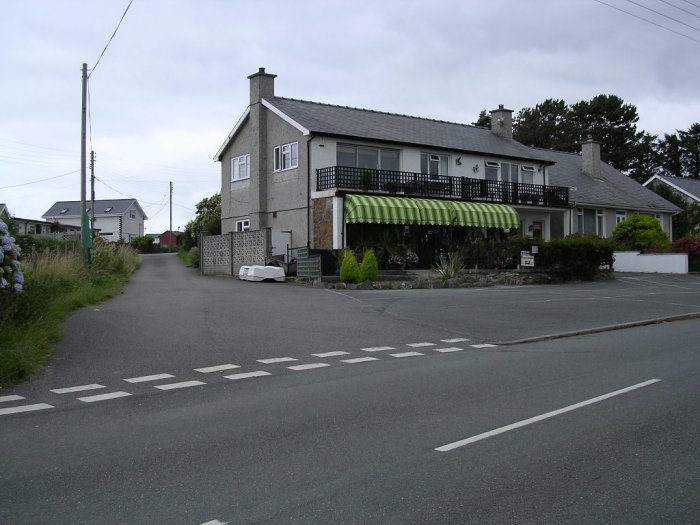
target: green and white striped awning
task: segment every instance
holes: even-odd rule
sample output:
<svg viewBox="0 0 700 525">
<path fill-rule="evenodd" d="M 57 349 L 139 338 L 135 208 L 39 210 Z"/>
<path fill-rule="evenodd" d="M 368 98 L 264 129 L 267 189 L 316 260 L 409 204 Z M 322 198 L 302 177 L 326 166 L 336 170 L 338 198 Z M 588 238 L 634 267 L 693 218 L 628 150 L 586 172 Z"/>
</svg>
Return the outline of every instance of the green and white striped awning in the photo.
<svg viewBox="0 0 700 525">
<path fill-rule="evenodd" d="M 344 206 L 346 223 L 409 224 L 421 225 L 466 226 L 497 228 L 517 228 L 520 224 L 520 219 L 515 209 L 508 205 L 457 201 L 444 201 L 432 199 L 421 199 L 398 197 L 385 197 L 369 195 L 346 195 Z"/>
</svg>

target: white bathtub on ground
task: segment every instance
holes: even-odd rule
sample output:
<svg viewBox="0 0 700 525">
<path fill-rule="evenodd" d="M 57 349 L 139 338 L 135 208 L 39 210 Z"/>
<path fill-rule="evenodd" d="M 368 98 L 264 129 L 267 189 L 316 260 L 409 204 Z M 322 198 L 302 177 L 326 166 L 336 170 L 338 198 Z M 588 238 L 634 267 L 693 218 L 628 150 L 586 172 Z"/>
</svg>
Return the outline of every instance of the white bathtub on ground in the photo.
<svg viewBox="0 0 700 525">
<path fill-rule="evenodd" d="M 242 280 L 255 281 L 273 280 L 279 282 L 285 282 L 285 276 L 284 271 L 281 267 L 271 266 L 252 265 L 250 266 L 240 266 L 238 277 Z"/>
</svg>

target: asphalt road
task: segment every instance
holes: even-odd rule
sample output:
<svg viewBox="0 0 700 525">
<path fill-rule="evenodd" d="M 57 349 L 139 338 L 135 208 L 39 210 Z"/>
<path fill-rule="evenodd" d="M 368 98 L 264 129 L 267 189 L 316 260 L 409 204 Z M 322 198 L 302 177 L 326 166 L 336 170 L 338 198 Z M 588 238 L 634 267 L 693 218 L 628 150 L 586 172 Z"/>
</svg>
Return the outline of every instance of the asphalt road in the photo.
<svg viewBox="0 0 700 525">
<path fill-rule="evenodd" d="M 625 276 L 613 282 L 538 287 L 456 290 L 357 291 L 340 293 L 302 287 L 199 277 L 169 256 L 148 257 L 123 295 L 100 306 L 79 311 L 69 321 L 55 361 L 43 375 L 0 396 L 0 523 L 565 523 L 695 523 L 700 519 L 699 384 L 698 320 L 677 321 L 590 335 L 504 346 L 500 342 L 576 330 L 700 311 L 699 277 Z M 460 440 L 495 430 L 500 432 L 459 447 Z M 39 405 L 41 409 L 13 414 L 10 409 Z"/>
</svg>

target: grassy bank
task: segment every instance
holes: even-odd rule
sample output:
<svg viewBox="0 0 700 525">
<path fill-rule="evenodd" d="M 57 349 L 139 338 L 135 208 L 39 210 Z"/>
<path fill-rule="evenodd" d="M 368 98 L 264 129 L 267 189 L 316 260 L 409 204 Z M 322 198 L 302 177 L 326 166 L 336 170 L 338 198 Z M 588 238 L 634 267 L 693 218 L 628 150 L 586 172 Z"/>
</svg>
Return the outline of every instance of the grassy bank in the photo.
<svg viewBox="0 0 700 525">
<path fill-rule="evenodd" d="M 103 301 L 118 294 L 140 263 L 138 254 L 128 247 L 97 242 L 92 251 L 92 263 L 85 266 L 79 251 L 64 249 L 42 250 L 22 259 L 22 270 L 24 274 L 24 290 L 20 293 L 0 294 L 0 386 L 8 386 L 22 381 L 38 370 L 52 355 L 54 346 L 61 338 L 60 324 L 74 310 Z"/>
</svg>

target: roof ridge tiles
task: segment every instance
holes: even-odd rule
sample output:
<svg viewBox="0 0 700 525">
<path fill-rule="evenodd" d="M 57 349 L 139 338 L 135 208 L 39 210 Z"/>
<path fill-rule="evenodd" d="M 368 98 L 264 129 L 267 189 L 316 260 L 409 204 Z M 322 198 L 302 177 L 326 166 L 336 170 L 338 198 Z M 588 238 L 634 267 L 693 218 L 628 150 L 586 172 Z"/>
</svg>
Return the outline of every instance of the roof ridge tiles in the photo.
<svg viewBox="0 0 700 525">
<path fill-rule="evenodd" d="M 418 116 L 405 114 L 357 107 L 345 105 L 327 103 L 289 97 L 275 96 L 274 99 L 279 99 L 312 104 L 353 110 L 379 114 L 396 116 L 421 120 L 440 123 L 456 125 L 470 128 L 488 130 L 488 128 L 457 122 L 432 118 Z"/>
</svg>

